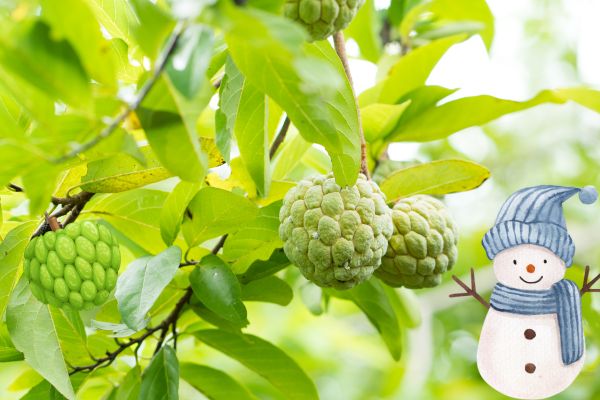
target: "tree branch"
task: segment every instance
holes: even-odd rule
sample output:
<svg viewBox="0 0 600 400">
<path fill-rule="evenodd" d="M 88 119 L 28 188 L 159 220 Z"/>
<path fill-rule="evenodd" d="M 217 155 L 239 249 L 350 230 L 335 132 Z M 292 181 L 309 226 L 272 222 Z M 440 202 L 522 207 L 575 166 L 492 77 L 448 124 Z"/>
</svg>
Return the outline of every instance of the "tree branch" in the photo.
<svg viewBox="0 0 600 400">
<path fill-rule="evenodd" d="M 276 152 L 280 146 L 283 142 L 285 138 L 291 122 L 287 114 L 282 125 L 270 149 L 269 154 L 270 159 L 274 159 L 273 158 Z"/>
<path fill-rule="evenodd" d="M 463 282 L 455 275 L 452 276 L 453 280 L 460 286 L 465 290 L 465 292 L 455 293 L 449 295 L 450 298 L 459 297 L 472 296 L 484 306 L 489 309 L 490 305 L 482 296 L 477 293 L 475 281 L 474 268 L 470 268 L 471 287 L 468 286 Z"/>
<path fill-rule="evenodd" d="M 594 289 L 592 288 L 596 282 L 600 279 L 600 274 L 596 275 L 592 280 L 588 282 L 590 268 L 587 264 L 585 268 L 584 279 L 583 284 L 581 289 L 580 290 L 580 295 L 582 296 L 586 293 L 600 292 L 600 289 Z"/>
<path fill-rule="evenodd" d="M 150 91 L 159 78 L 165 67 L 169 58 L 175 49 L 178 41 L 185 29 L 185 23 L 181 21 L 177 24 L 168 40 L 164 49 L 157 59 L 155 65 L 153 72 L 149 79 L 145 82 L 132 103 L 130 104 L 119 114 L 96 136 L 87 142 L 81 144 L 66 154 L 51 161 L 54 163 L 61 163 L 75 157 L 81 153 L 90 149 L 109 136 L 122 124 L 129 114 L 137 109 Z"/>
<path fill-rule="evenodd" d="M 355 94 L 353 81 L 349 65 L 345 47 L 345 40 L 342 31 L 338 31 L 333 35 L 334 45 L 336 51 L 341 61 L 350 84 L 354 99 L 358 117 L 358 124 L 361 152 L 361 171 L 369 180 L 370 177 L 367 160 L 367 148 L 363 130 L 358 101 Z"/>
</svg>

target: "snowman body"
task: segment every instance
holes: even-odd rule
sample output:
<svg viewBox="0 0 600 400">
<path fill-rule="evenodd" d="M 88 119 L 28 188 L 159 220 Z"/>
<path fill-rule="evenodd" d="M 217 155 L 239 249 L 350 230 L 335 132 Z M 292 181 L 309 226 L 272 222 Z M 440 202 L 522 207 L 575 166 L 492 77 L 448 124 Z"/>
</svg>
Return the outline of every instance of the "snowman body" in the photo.
<svg viewBox="0 0 600 400">
<path fill-rule="evenodd" d="M 582 369 L 584 356 L 569 365 L 564 364 L 561 355 L 561 341 L 557 314 L 525 315 L 501 311 L 490 308 L 483 326 L 478 347 L 477 358 L 478 369 L 483 379 L 496 390 L 508 396 L 521 399 L 543 399 L 554 395 L 562 391 L 570 385 Z M 513 247 L 499 253 L 494 259 L 494 271 L 499 282 L 511 288 L 527 290 L 546 290 L 563 278 L 566 268 L 563 261 L 547 249 L 536 245 L 525 244 Z"/>
</svg>

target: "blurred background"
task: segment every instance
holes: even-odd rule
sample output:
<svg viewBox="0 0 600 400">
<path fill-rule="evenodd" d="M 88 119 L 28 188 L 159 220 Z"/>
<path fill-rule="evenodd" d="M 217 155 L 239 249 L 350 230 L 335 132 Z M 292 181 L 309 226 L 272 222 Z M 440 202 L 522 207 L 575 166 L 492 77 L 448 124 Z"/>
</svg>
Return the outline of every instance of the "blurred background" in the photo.
<svg viewBox="0 0 600 400">
<path fill-rule="evenodd" d="M 403 354 L 398 362 L 393 360 L 375 329 L 353 303 L 332 298 L 325 313 L 315 316 L 315 287 L 308 284 L 293 267 L 285 270 L 287 282 L 294 283 L 294 300 L 288 308 L 265 303 L 248 303 L 249 320 L 253 321 L 247 330 L 277 344 L 295 359 L 315 381 L 323 399 L 504 399 L 480 378 L 476 365 L 477 342 L 486 310 L 472 298 L 449 299 L 447 295 L 459 290 L 448 274 L 437 288 L 414 291 L 400 288 L 411 301 L 412 322 L 402 325 Z M 485 165 L 492 173 L 492 178 L 474 191 L 446 196 L 445 200 L 460 227 L 459 259 L 452 272 L 466 279 L 470 267 L 474 267 L 479 291 L 487 298 L 495 280 L 480 243 L 483 233 L 491 226 L 502 203 L 511 193 L 525 186 L 548 184 L 600 187 L 600 115 L 573 103 L 563 105 L 542 105 L 526 111 L 506 116 L 482 127 L 469 128 L 447 139 L 423 144 L 394 142 L 389 149 L 390 158 L 395 160 L 420 161 L 448 158 L 466 158 Z M 467 95 L 489 94 L 508 99 L 525 100 L 542 89 L 583 85 L 600 88 L 600 54 L 598 50 L 600 2 L 593 0 L 531 0 L 522 2 L 497 0 L 488 0 L 495 22 L 495 37 L 489 54 L 480 36 L 476 36 L 451 48 L 432 73 L 427 84 L 461 89 L 444 101 Z M 566 276 L 581 284 L 584 265 L 589 264 L 593 273 L 600 273 L 600 205 L 584 206 L 575 199 L 564 204 L 567 224 L 577 247 L 575 262 Z M 556 399 L 600 399 L 600 293 L 584 297 L 584 310 L 587 351 L 585 368 L 572 386 Z M 285 398 L 265 381 L 236 362 L 209 348 L 181 338 L 180 360 L 218 365 L 264 399 Z M 30 382 L 31 374 L 22 364 L 0 363 L 0 399 L 19 398 L 24 392 L 19 382 Z M 378 66 L 364 60 L 350 60 L 357 92 L 375 84 Z M 180 390 L 182 399 L 200 399 L 199 395 L 182 380 Z M 357 45 L 350 39 L 348 45 L 349 56 L 358 55 Z M 374 0 L 377 9 L 389 8 L 390 0 Z M 87 396 L 93 396 L 93 387 L 87 389 Z M 312 302 L 313 314 L 306 306 Z"/>
</svg>

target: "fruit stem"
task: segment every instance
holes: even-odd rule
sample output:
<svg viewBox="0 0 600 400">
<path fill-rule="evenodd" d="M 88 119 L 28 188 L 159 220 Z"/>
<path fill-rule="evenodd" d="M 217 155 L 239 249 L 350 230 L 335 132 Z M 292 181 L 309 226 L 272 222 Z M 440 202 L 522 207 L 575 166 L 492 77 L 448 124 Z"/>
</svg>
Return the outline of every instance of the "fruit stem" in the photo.
<svg viewBox="0 0 600 400">
<path fill-rule="evenodd" d="M 56 231 L 60 229 L 61 229 L 61 227 L 56 217 L 54 216 L 48 216 L 47 212 L 45 215 L 46 219 L 46 221 L 52 231 Z"/>
<path fill-rule="evenodd" d="M 367 156 L 367 148 L 362 125 L 360 113 L 360 110 L 354 88 L 353 80 L 351 74 L 345 47 L 345 40 L 342 31 L 338 31 L 333 36 L 334 45 L 336 52 L 341 60 L 352 91 L 358 118 L 358 125 L 361 149 L 361 171 L 370 181 L 370 174 L 368 169 Z"/>
</svg>

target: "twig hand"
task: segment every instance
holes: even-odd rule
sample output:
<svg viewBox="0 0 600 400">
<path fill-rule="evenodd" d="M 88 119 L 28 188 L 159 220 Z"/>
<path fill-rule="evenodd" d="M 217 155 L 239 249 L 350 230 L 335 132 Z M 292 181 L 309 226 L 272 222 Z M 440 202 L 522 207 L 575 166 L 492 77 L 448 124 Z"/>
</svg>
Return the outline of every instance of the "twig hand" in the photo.
<svg viewBox="0 0 600 400">
<path fill-rule="evenodd" d="M 585 293 L 600 292 L 600 289 L 594 289 L 592 288 L 595 283 L 600 279 L 600 274 L 596 275 L 593 279 L 588 282 L 589 276 L 589 272 L 590 268 L 588 264 L 585 269 L 583 285 L 580 291 L 580 295 L 583 296 Z"/>
<path fill-rule="evenodd" d="M 489 303 L 478 294 L 476 290 L 475 277 L 473 268 L 470 269 L 471 287 L 468 286 L 463 282 L 455 275 L 452 276 L 453 280 L 460 286 L 464 289 L 464 292 L 450 294 L 449 297 L 453 298 L 454 297 L 459 297 L 472 296 L 484 306 L 488 309 L 490 307 Z"/>
</svg>

